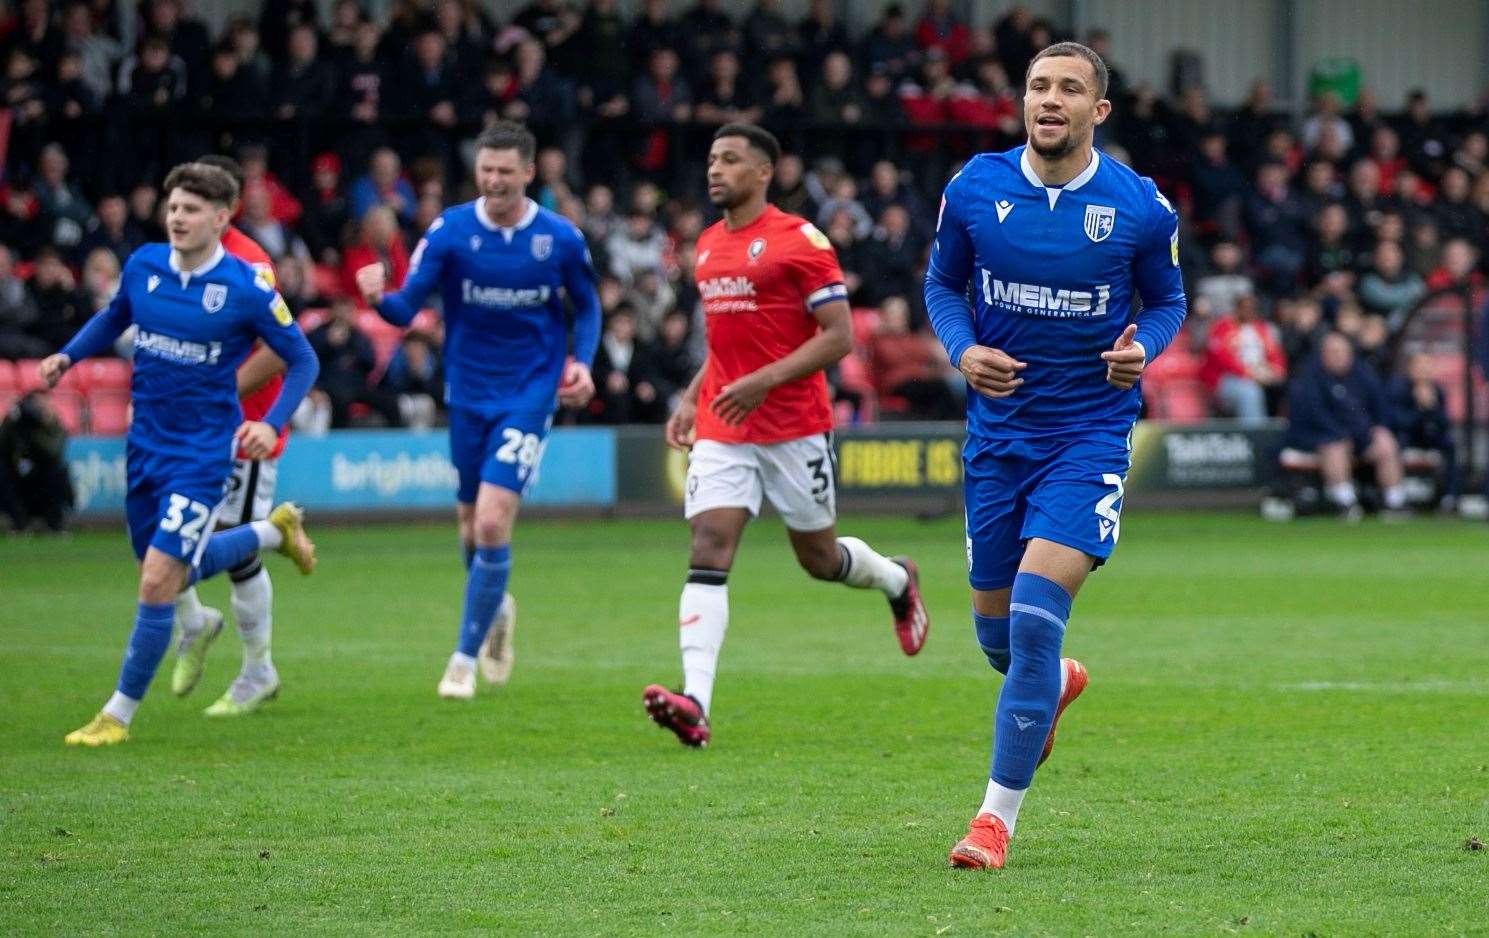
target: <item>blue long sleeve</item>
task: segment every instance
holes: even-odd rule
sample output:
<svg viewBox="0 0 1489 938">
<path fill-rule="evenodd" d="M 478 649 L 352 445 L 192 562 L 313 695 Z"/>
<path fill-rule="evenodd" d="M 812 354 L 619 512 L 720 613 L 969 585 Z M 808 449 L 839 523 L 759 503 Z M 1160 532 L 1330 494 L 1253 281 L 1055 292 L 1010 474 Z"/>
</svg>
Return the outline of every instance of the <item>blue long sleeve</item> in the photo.
<svg viewBox="0 0 1489 938">
<path fill-rule="evenodd" d="M 305 334 L 297 326 L 292 329 L 276 331 L 272 336 L 265 334 L 264 339 L 287 364 L 287 369 L 279 395 L 263 419 L 278 432 L 288 421 L 312 387 L 319 372 L 319 362 Z"/>
<path fill-rule="evenodd" d="M 122 288 L 111 302 L 87 321 L 74 337 L 60 350 L 75 363 L 109 349 L 117 338 L 132 323 L 132 316 Z"/>
<path fill-rule="evenodd" d="M 564 266 L 563 273 L 565 290 L 574 307 L 573 336 L 573 353 L 576 360 L 591 367 L 599 345 L 601 329 L 601 308 L 595 286 L 595 276 L 582 240 L 578 244 L 578 256 Z"/>
<path fill-rule="evenodd" d="M 1138 327 L 1135 339 L 1145 349 L 1147 362 L 1151 363 L 1167 348 L 1181 327 L 1187 312 L 1187 306 L 1178 259 L 1178 217 L 1155 190 L 1154 210 L 1148 235 L 1140 245 L 1133 266 L 1134 284 L 1144 307 L 1136 319 Z"/>
<path fill-rule="evenodd" d="M 965 226 L 957 211 L 954 190 L 961 178 L 960 174 L 947 184 L 923 288 L 923 298 L 933 328 L 954 366 L 959 366 L 961 358 L 967 349 L 977 344 L 972 308 L 967 295 L 967 287 L 972 274 L 975 253 Z"/>
<path fill-rule="evenodd" d="M 410 258 L 410 266 L 401 289 L 385 293 L 382 300 L 373 307 L 383 319 L 393 325 L 405 327 L 412 322 L 424 301 L 437 285 L 442 268 L 446 248 L 443 237 L 438 234 L 444 226 L 444 217 L 435 220 L 415 248 Z"/>
</svg>

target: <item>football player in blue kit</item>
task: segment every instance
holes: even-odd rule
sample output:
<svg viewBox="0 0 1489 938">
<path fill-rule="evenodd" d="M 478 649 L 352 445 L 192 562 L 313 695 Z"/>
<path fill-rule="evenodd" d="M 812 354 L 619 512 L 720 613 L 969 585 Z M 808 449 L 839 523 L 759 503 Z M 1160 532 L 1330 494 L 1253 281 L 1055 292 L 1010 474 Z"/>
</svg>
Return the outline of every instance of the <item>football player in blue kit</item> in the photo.
<svg viewBox="0 0 1489 938">
<path fill-rule="evenodd" d="M 505 591 L 511 563 L 510 538 L 521 497 L 535 478 L 556 403 L 582 407 L 594 394 L 589 368 L 599 344 L 600 310 L 591 260 L 582 233 L 566 219 L 540 207 L 525 195 L 534 174 L 535 138 L 520 124 L 498 121 L 475 141 L 476 200 L 449 208 L 432 223 L 411 256 L 403 289 L 386 293 L 386 272 L 381 264 L 366 265 L 355 274 L 363 296 L 390 324 L 408 325 L 429 293 L 439 289 L 446 334 L 444 351 L 451 454 L 458 473 L 457 515 L 469 571 L 457 644 L 436 691 L 445 699 L 470 699 L 475 695 L 477 660 L 487 682 L 502 684 L 510 673 L 515 606 Z M 566 302 L 573 307 L 573 357 L 566 360 L 569 336 Z"/>
<path fill-rule="evenodd" d="M 171 639 L 176 594 L 192 583 L 237 566 L 259 549 L 274 549 L 290 557 L 303 574 L 314 569 L 314 549 L 302 528 L 299 508 L 280 504 L 266 520 L 214 532 L 216 516 L 238 445 L 255 459 L 272 451 L 280 431 L 314 381 L 318 368 L 314 353 L 276 289 L 249 264 L 227 254 L 220 243 L 238 190 L 234 179 L 220 167 L 190 162 L 174 168 L 165 180 L 167 243 L 142 245 L 125 262 L 117 295 L 60 351 L 39 363 L 39 376 L 51 387 L 73 363 L 108 350 L 126 327 L 135 326 L 131 395 L 133 414 L 127 440 L 127 524 L 140 569 L 137 612 L 115 692 L 92 722 L 64 737 L 68 745 L 101 746 L 126 741 L 131 720 Z M 262 421 L 243 420 L 234 373 L 256 339 L 261 339 L 289 365 L 281 393 Z"/>
<path fill-rule="evenodd" d="M 1131 429 L 1141 407 L 1137 382 L 1145 366 L 1164 350 L 1181 326 L 1186 307 L 1178 265 L 1176 213 L 1153 183 L 1093 148 L 1093 129 L 1109 115 L 1106 66 L 1090 48 L 1061 42 L 1044 49 L 1029 66 L 1023 100 L 1028 145 L 973 157 L 947 186 L 923 291 L 931 321 L 949 356 L 970 384 L 964 463 L 967 547 L 976 636 L 991 665 L 1005 675 L 996 709 L 991 767 L 983 804 L 949 858 L 956 867 L 1001 868 L 1021 804 L 1037 767 L 1049 755 L 1059 714 L 1087 685 L 1081 663 L 1059 656 L 1073 598 L 1091 571 L 1109 557 L 1118 539 Z"/>
</svg>

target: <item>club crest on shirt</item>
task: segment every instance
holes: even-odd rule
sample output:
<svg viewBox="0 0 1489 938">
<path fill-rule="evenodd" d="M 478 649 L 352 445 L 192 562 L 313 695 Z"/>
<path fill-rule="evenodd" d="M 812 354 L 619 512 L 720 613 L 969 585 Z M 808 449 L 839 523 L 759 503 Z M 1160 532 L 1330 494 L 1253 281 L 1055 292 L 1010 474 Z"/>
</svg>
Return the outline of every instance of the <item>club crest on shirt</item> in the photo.
<svg viewBox="0 0 1489 938">
<path fill-rule="evenodd" d="M 749 245 L 747 251 L 748 257 L 751 262 L 756 261 L 763 253 L 766 248 L 766 241 L 762 238 L 755 238 Z"/>
<path fill-rule="evenodd" d="M 550 257 L 553 249 L 553 236 L 549 234 L 535 234 L 531 241 L 531 254 L 535 261 L 544 261 Z"/>
<path fill-rule="evenodd" d="M 207 284 L 202 295 L 202 306 L 208 314 L 219 312 L 225 305 L 227 294 L 226 286 L 219 284 Z"/>
<path fill-rule="evenodd" d="M 1111 233 L 1114 227 L 1115 217 L 1115 208 L 1107 206 L 1093 205 L 1087 205 L 1084 218 L 1084 230 L 1090 240 L 1098 243 L 1106 239 Z"/>
<path fill-rule="evenodd" d="M 479 251 L 482 241 L 481 237 L 478 235 L 472 235 L 469 242 L 472 251 Z"/>
<path fill-rule="evenodd" d="M 148 277 L 147 284 L 147 292 L 153 293 L 160 283 L 162 279 L 156 275 L 152 275 Z"/>
</svg>

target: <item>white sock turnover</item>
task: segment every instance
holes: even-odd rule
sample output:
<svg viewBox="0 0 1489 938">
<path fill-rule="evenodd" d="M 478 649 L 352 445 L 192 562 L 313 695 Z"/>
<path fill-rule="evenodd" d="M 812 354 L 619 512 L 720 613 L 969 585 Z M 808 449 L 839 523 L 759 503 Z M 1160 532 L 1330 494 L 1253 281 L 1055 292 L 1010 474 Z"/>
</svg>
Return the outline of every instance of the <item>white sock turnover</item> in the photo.
<svg viewBox="0 0 1489 938">
<path fill-rule="evenodd" d="M 271 667 L 270 648 L 272 629 L 272 585 L 267 570 L 261 567 L 255 575 L 242 582 L 231 581 L 231 606 L 243 647 L 244 669 Z"/>
<path fill-rule="evenodd" d="M 1022 802 L 1029 789 L 1016 790 L 1004 787 L 990 778 L 982 805 L 977 814 L 992 813 L 1003 821 L 1010 839 L 1013 835 L 1017 818 Z"/>
<path fill-rule="evenodd" d="M 908 573 L 901 565 L 877 553 L 863 540 L 853 537 L 841 537 L 836 540 L 844 559 L 844 568 L 840 576 L 841 581 L 850 587 L 879 589 L 892 599 L 901 595 L 905 590 L 908 580 Z"/>
</svg>

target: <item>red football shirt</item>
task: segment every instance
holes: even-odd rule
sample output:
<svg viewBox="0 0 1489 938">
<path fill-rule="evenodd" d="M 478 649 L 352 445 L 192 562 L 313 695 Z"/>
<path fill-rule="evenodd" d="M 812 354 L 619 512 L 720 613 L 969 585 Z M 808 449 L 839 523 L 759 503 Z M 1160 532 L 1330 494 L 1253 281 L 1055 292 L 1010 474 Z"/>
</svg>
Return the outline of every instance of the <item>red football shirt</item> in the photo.
<svg viewBox="0 0 1489 938">
<path fill-rule="evenodd" d="M 270 257 L 259 244 L 234 226 L 229 225 L 222 238 L 222 243 L 226 252 L 249 263 L 266 278 L 271 286 L 276 285 L 276 278 Z M 245 420 L 262 420 L 277 398 L 283 383 L 283 375 L 274 375 L 263 387 L 240 401 Z M 288 422 L 280 432 L 278 442 L 268 458 L 276 458 L 281 455 L 286 444 L 289 431 Z M 248 458 L 240 450 L 237 458 Z M 261 343 L 255 343 L 255 352 Z"/>
<path fill-rule="evenodd" d="M 759 219 L 731 232 L 722 220 L 701 233 L 696 244 L 695 280 L 704 305 L 708 354 L 699 393 L 696 438 L 731 443 L 776 443 L 830 431 L 833 423 L 825 376 L 821 371 L 771 389 L 763 403 L 739 425 L 727 425 L 712 412 L 709 406 L 727 384 L 791 353 L 819 331 L 811 311 L 830 301 L 846 299 L 843 275 L 829 240 L 810 223 L 768 204 Z"/>
</svg>

